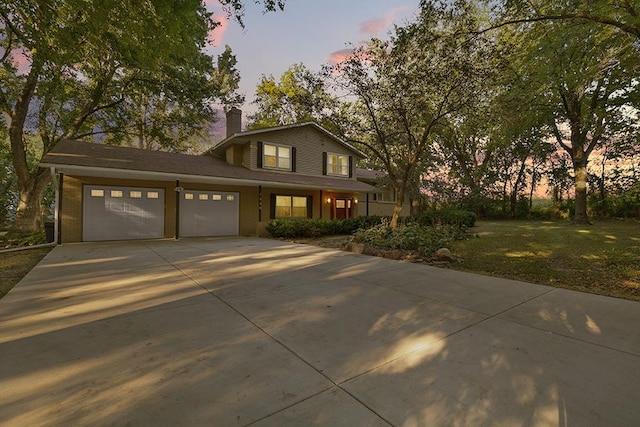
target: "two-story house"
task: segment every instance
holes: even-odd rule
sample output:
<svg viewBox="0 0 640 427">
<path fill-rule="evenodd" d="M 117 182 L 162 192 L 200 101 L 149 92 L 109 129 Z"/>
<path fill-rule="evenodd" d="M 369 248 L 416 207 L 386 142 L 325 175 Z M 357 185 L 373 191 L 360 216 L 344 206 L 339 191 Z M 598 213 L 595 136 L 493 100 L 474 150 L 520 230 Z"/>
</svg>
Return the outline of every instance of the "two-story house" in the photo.
<svg viewBox="0 0 640 427">
<path fill-rule="evenodd" d="M 191 155 L 145 150 L 68 140 L 60 141 L 42 160 L 40 166 L 50 168 L 57 181 L 56 225 L 58 243 L 86 241 L 234 235 L 263 235 L 267 223 L 274 218 L 321 218 L 334 219 L 358 216 L 359 196 L 375 191 L 371 186 L 356 179 L 355 164 L 364 154 L 316 124 L 307 123 L 241 132 L 241 111 L 233 108 L 227 116 L 227 138 L 202 155 Z"/>
</svg>

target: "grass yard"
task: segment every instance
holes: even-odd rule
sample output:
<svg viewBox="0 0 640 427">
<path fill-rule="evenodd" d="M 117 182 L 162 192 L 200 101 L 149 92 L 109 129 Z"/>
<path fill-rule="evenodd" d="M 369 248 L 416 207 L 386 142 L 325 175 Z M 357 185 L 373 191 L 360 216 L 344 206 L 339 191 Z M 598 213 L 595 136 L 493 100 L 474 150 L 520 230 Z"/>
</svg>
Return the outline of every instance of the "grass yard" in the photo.
<svg viewBox="0 0 640 427">
<path fill-rule="evenodd" d="M 513 279 L 640 301 L 640 221 L 625 221 L 607 220 L 596 221 L 590 226 L 574 226 L 565 221 L 480 221 L 469 231 L 479 237 L 457 242 L 451 249 L 453 253 L 464 261 L 451 264 L 450 268 L 458 270 Z"/>
<path fill-rule="evenodd" d="M 47 246 L 46 248 L 28 249 L 0 254 L 0 298 L 5 296 L 39 261 L 53 248 Z"/>
</svg>

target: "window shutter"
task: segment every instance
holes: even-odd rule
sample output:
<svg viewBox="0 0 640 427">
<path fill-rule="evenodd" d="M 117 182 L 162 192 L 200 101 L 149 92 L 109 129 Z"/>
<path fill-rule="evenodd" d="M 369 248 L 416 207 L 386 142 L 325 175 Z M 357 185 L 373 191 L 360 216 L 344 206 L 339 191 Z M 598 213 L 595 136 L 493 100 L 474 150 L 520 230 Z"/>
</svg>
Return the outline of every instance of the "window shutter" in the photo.
<svg viewBox="0 0 640 427">
<path fill-rule="evenodd" d="M 322 173 L 323 175 L 327 175 L 327 152 L 323 152 L 322 165 Z"/>
<path fill-rule="evenodd" d="M 296 147 L 291 147 L 291 168 L 292 172 L 296 172 Z"/>
<path fill-rule="evenodd" d="M 353 156 L 349 156 L 349 176 L 351 179 L 354 175 L 354 165 Z"/>
<path fill-rule="evenodd" d="M 272 193 L 270 195 L 270 219 L 275 219 L 276 207 L 276 194 Z"/>
<path fill-rule="evenodd" d="M 259 141 L 258 140 L 257 147 L 257 168 L 263 168 L 263 142 Z"/>
<path fill-rule="evenodd" d="M 308 196 L 307 199 L 307 218 L 311 219 L 312 217 L 313 219 L 313 198 L 312 196 Z"/>
</svg>

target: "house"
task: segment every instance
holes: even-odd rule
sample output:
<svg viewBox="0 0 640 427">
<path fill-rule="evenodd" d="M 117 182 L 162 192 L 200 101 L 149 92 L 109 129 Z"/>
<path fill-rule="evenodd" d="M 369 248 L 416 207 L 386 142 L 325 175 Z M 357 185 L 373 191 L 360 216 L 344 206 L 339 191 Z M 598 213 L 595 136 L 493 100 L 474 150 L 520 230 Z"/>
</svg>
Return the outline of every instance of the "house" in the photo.
<svg viewBox="0 0 640 427">
<path fill-rule="evenodd" d="M 374 190 L 360 196 L 361 202 L 358 207 L 358 212 L 359 216 L 392 216 L 396 203 L 395 191 L 388 183 L 387 172 L 358 168 L 356 173 L 359 181 L 369 184 L 374 187 Z M 409 196 L 405 198 L 401 214 L 403 216 L 409 216 L 413 214 L 413 198 Z"/>
<path fill-rule="evenodd" d="M 338 219 L 359 216 L 359 197 L 373 191 L 373 187 L 356 179 L 355 164 L 364 154 L 316 124 L 307 123 L 241 132 L 241 111 L 233 108 L 227 115 L 227 138 L 202 155 L 176 154 L 68 140 L 61 141 L 42 159 L 40 166 L 51 170 L 57 180 L 56 203 L 56 234 L 58 243 L 86 241 L 240 235 L 264 235 L 267 223 L 274 218 L 317 218 Z"/>
</svg>

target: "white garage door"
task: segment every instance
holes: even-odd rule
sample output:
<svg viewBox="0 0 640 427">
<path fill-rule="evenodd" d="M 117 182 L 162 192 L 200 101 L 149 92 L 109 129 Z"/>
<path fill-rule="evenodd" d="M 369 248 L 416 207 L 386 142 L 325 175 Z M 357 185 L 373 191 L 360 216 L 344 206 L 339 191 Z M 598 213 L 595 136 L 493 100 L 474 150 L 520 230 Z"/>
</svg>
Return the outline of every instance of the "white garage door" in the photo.
<svg viewBox="0 0 640 427">
<path fill-rule="evenodd" d="M 85 185 L 83 201 L 83 241 L 117 240 L 162 238 L 164 233 L 164 190 L 156 188 L 125 187 Z"/>
<path fill-rule="evenodd" d="M 226 236 L 239 234 L 239 193 L 235 192 L 197 191 L 185 190 L 181 192 L 180 209 L 180 236 L 186 237 L 205 236 Z"/>
</svg>

